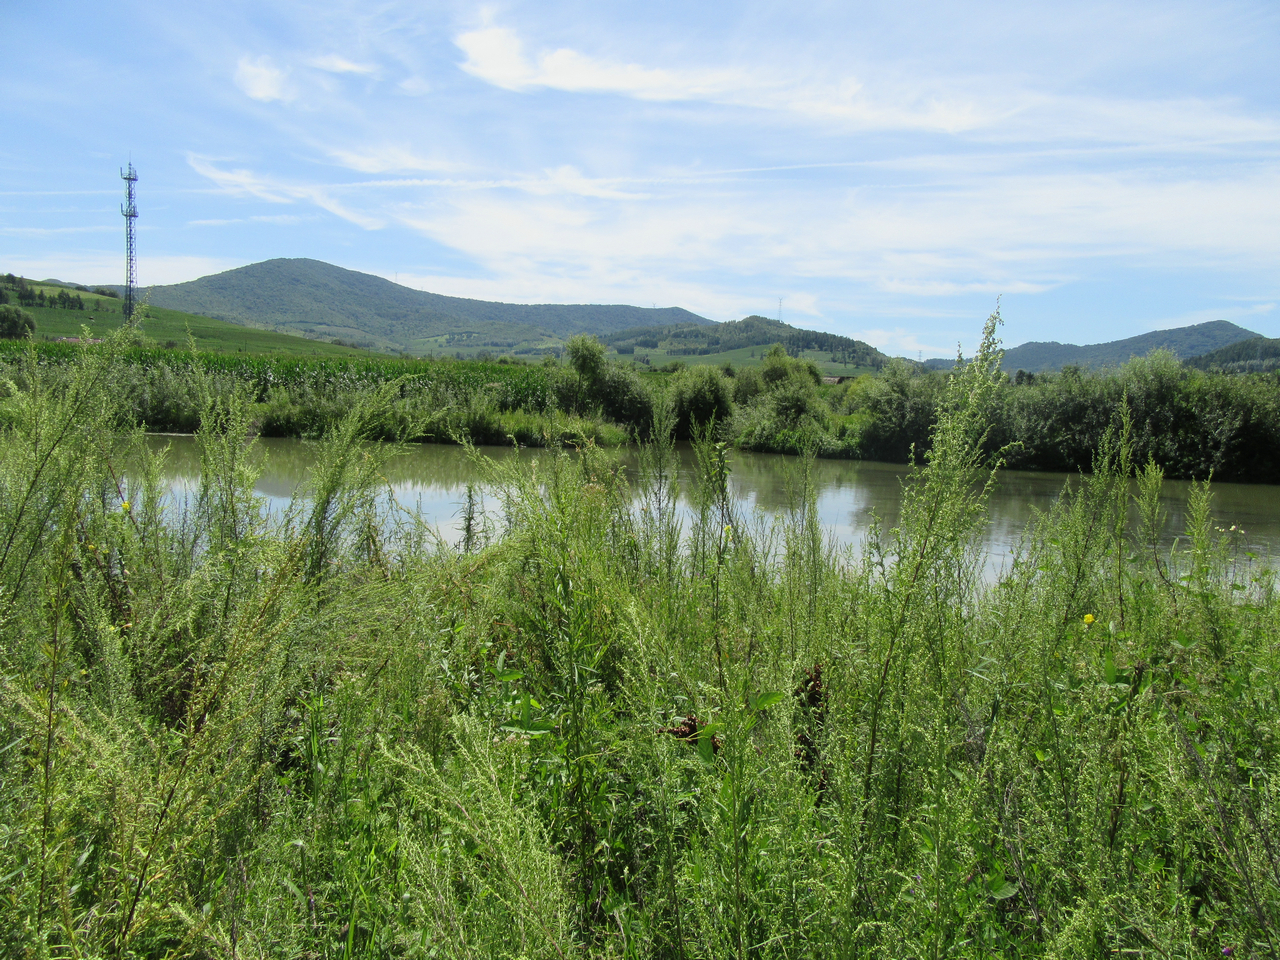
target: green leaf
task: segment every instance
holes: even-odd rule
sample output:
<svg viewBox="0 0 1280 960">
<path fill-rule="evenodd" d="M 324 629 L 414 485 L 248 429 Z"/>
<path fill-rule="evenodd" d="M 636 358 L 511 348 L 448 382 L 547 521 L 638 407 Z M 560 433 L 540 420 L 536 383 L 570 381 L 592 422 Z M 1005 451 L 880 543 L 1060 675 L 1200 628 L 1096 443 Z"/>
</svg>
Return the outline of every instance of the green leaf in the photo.
<svg viewBox="0 0 1280 960">
<path fill-rule="evenodd" d="M 711 763 L 714 758 L 714 737 L 722 724 L 716 723 L 708 723 L 697 731 L 698 749 L 701 759 L 706 763 Z"/>
<path fill-rule="evenodd" d="M 988 884 L 988 888 L 993 898 L 997 900 L 1005 900 L 1015 895 L 1018 891 L 1018 887 L 1016 883 L 1003 880 L 1003 878 L 997 878 L 996 880 Z"/>
<path fill-rule="evenodd" d="M 522 723 L 517 718 L 513 719 L 499 728 L 502 732 L 513 733 L 536 738 L 546 735 L 554 729 L 554 725 L 546 721 L 532 721 L 527 724 Z"/>
<path fill-rule="evenodd" d="M 917 831 L 923 844 L 927 851 L 931 853 L 936 851 L 937 845 L 934 835 L 927 825 L 921 824 L 917 826 Z"/>
<path fill-rule="evenodd" d="M 776 704 L 784 699 L 784 694 L 780 692 L 776 692 L 762 693 L 752 701 L 751 706 L 753 710 L 762 711 Z"/>
</svg>

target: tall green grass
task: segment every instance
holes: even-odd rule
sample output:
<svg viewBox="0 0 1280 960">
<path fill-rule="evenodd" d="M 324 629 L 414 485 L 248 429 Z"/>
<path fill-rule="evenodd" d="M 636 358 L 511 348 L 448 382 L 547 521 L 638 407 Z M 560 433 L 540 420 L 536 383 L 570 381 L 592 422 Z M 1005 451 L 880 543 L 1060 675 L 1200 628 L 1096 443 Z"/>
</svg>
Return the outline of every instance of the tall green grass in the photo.
<svg viewBox="0 0 1280 960">
<path fill-rule="evenodd" d="M 167 498 L 158 463 L 121 409 L 111 378 L 122 344 L 86 351 L 56 380 L 18 366 L 0 404 L 0 943 L 14 957 L 1047 957 L 1275 955 L 1280 917 L 1277 600 L 1271 572 L 1257 568 L 1211 520 L 1211 487 L 1194 488 L 1185 538 L 1171 551 L 1158 547 L 1160 469 L 1133 462 L 1133 425 L 1119 416 L 1087 475 L 1030 527 L 1014 564 L 994 585 L 979 575 L 998 360 L 993 319 L 976 358 L 946 384 L 928 457 L 909 479 L 900 523 L 875 532 L 859 555 L 838 553 L 819 527 L 808 461 L 798 461 L 790 511 L 777 523 L 739 512 L 727 492 L 733 453 L 710 434 L 698 439 L 692 515 L 675 511 L 674 409 L 660 403 L 634 476 L 594 444 L 485 467 L 504 519 L 450 550 L 376 496 L 390 446 L 370 447 L 399 388 L 373 390 L 328 433 L 310 488 L 283 517 L 266 518 L 255 498 L 254 398 L 208 371 L 192 381 L 200 405 L 201 487 L 185 507 Z M 1135 475 L 1140 525 L 1127 526 Z"/>
</svg>

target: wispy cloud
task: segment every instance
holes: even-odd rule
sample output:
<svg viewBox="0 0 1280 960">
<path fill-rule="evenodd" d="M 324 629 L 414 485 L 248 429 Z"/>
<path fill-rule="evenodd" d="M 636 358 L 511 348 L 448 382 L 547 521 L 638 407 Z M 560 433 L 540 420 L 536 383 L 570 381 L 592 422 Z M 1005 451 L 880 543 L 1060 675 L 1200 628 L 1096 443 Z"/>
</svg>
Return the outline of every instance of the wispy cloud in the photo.
<svg viewBox="0 0 1280 960">
<path fill-rule="evenodd" d="M 225 170 L 206 158 L 192 155 L 187 158 L 190 166 L 198 173 L 212 181 L 219 189 L 231 195 L 250 196 L 273 203 L 287 204 L 302 201 L 308 202 L 342 219 L 368 230 L 380 229 L 386 222 L 385 218 L 373 215 L 354 209 L 334 196 L 333 188 L 323 185 L 290 183 L 277 178 L 257 174 L 244 168 Z"/>
<path fill-rule="evenodd" d="M 262 55 L 255 58 L 247 55 L 241 57 L 237 63 L 233 77 L 234 81 L 241 91 L 251 98 L 263 102 L 271 102 L 276 101 L 287 102 L 293 99 L 293 94 L 289 86 L 287 72 L 276 65 L 270 56 Z"/>
<path fill-rule="evenodd" d="M 326 72 L 337 74 L 371 75 L 377 73 L 377 68 L 369 64 L 358 63 L 336 54 L 330 54 L 322 56 L 314 57 L 306 61 L 307 65 Z"/>
</svg>

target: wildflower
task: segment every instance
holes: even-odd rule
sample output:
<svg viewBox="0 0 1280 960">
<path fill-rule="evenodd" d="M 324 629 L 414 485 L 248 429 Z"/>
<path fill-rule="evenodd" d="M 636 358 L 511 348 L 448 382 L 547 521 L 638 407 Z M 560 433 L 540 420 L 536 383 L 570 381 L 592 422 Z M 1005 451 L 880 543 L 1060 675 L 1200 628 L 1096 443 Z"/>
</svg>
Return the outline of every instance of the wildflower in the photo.
<svg viewBox="0 0 1280 960">
<path fill-rule="evenodd" d="M 121 508 L 122 512 L 128 512 L 131 506 L 129 501 L 125 500 L 126 501 L 122 501 Z"/>
<path fill-rule="evenodd" d="M 1091 614 L 1084 614 L 1083 621 L 1086 626 L 1092 625 L 1095 621 L 1095 617 Z"/>
</svg>

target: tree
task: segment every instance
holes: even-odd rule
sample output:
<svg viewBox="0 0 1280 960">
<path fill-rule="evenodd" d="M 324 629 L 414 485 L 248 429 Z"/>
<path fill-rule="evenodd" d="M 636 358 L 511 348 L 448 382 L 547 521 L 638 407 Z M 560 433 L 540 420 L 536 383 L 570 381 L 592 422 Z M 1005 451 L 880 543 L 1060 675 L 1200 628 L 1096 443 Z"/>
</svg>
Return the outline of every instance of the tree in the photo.
<svg viewBox="0 0 1280 960">
<path fill-rule="evenodd" d="M 11 339 L 19 339 L 34 335 L 35 331 L 34 319 L 21 308 L 12 306 L 0 306 L 0 338 Z"/>
<path fill-rule="evenodd" d="M 569 339 L 565 348 L 572 366 L 584 383 L 589 387 L 598 380 L 605 366 L 605 349 L 596 337 L 580 334 Z"/>
</svg>

